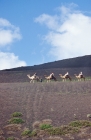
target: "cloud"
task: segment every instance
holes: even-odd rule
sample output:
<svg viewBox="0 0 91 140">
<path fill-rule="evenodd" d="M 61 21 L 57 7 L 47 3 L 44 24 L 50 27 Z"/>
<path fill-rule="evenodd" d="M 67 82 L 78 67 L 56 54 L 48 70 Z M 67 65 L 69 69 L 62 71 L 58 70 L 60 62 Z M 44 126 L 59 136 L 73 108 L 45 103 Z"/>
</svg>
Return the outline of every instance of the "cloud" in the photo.
<svg viewBox="0 0 91 140">
<path fill-rule="evenodd" d="M 0 19 L 0 47 L 2 47 L 8 45 L 9 45 L 16 40 L 20 40 L 22 38 L 20 32 L 19 28 L 14 26 L 14 25 L 11 24 L 8 20 L 1 18 Z"/>
<path fill-rule="evenodd" d="M 10 44 L 17 40 L 20 40 L 22 37 L 20 33 L 19 27 L 16 27 L 9 22 L 8 20 L 1 18 L 0 19 L 0 48 L 2 51 L 2 47 L 6 47 L 6 49 L 9 45 L 10 47 Z M 25 61 L 19 60 L 18 56 L 17 55 L 16 57 L 14 53 L 4 52 L 0 51 L 0 70 L 13 68 L 22 66 L 26 66 L 27 65 Z"/>
<path fill-rule="evenodd" d="M 44 37 L 43 39 L 50 45 L 49 55 L 50 55 L 56 58 L 57 59 L 62 59 L 75 57 L 79 56 L 86 55 L 90 54 L 91 50 L 91 16 L 86 15 L 84 11 L 84 13 L 81 11 L 75 9 L 76 5 L 72 3 L 73 4 L 67 5 L 68 6 L 63 5 L 60 7 L 58 7 L 59 11 L 59 13 L 53 16 L 47 14 L 43 14 L 36 18 L 35 21 L 36 22 L 43 24 L 48 28 L 48 32 Z"/>
<path fill-rule="evenodd" d="M 25 61 L 23 61 L 19 60 L 18 56 L 15 56 L 14 53 L 8 53 L 0 52 L 0 70 L 13 68 L 22 66 L 26 66 L 27 65 Z"/>
<path fill-rule="evenodd" d="M 40 15 L 37 19 L 36 17 L 35 22 L 39 22 L 40 24 L 44 24 L 50 29 L 55 30 L 59 27 L 57 27 L 58 25 L 59 24 L 55 21 L 58 20 L 58 16 L 54 15 L 56 16 L 51 16 L 47 14 L 44 14 Z"/>
</svg>

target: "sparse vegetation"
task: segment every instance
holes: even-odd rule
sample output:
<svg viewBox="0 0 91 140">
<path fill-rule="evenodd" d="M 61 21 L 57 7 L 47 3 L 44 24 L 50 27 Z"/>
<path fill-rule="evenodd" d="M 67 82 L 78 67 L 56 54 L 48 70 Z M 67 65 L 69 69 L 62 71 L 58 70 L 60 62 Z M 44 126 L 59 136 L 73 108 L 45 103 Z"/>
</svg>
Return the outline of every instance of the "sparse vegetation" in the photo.
<svg viewBox="0 0 91 140">
<path fill-rule="evenodd" d="M 21 135 L 24 136 L 26 136 L 33 137 L 37 135 L 37 132 L 34 130 L 32 131 L 28 129 L 26 130 L 24 130 Z"/>
<path fill-rule="evenodd" d="M 65 125 L 61 127 L 53 127 L 46 130 L 50 135 L 64 135 L 70 133 L 76 133 L 80 130 L 77 128 L 76 128 L 69 126 L 65 126 Z"/>
<path fill-rule="evenodd" d="M 78 121 L 73 121 L 69 123 L 69 126 L 76 127 L 80 128 L 79 127 L 81 128 L 82 127 L 89 127 L 90 126 L 91 128 L 91 121 L 83 120 L 76 120 Z"/>
<path fill-rule="evenodd" d="M 14 137 L 10 137 L 8 138 L 6 139 L 8 140 L 14 140 Z"/>
<path fill-rule="evenodd" d="M 37 136 L 37 132 L 34 130 L 28 135 L 32 137 Z"/>
<path fill-rule="evenodd" d="M 20 112 L 14 112 L 12 115 L 12 117 L 21 117 L 22 115 L 22 113 Z"/>
<path fill-rule="evenodd" d="M 17 117 L 17 119 L 15 116 L 13 119 L 12 117 L 9 121 L 9 123 L 14 124 L 20 124 L 26 122 L 22 119 Z"/>
<path fill-rule="evenodd" d="M 41 130 L 43 130 L 47 129 L 52 128 L 52 125 L 48 124 L 40 124 L 40 126 L 39 126 Z"/>
<path fill-rule="evenodd" d="M 60 127 L 56 127 L 52 126 L 52 120 L 48 119 L 47 119 L 40 121 L 36 121 L 36 124 L 40 127 L 37 129 L 32 129 L 34 130 L 27 129 L 22 132 L 21 135 L 23 137 L 27 136 L 28 137 L 36 137 L 37 139 L 37 135 L 40 139 L 41 135 L 43 138 L 45 135 L 48 136 L 53 136 L 55 140 L 56 135 L 57 136 L 61 136 L 72 135 L 73 137 L 74 133 L 76 133 L 81 132 L 81 128 L 85 128 L 84 129 L 88 127 L 88 128 L 91 127 L 91 121 L 83 120 L 78 120 L 70 122 L 68 125 L 61 125 Z M 25 121 L 23 120 L 22 119 L 17 117 L 12 117 L 14 118 L 10 118 L 12 119 L 8 121 L 11 123 L 15 123 L 17 124 L 22 123 Z M 5 140 L 16 140 L 15 137 L 11 136 L 13 137 L 9 137 Z M 32 126 L 34 127 L 34 122 Z M 60 137 L 57 137 L 58 140 Z M 50 139 L 53 137 L 49 137 Z M 47 123 L 44 123 L 45 122 Z"/>
<path fill-rule="evenodd" d="M 29 136 L 30 135 L 32 131 L 28 129 L 26 130 L 24 130 L 21 135 L 24 136 Z"/>
</svg>

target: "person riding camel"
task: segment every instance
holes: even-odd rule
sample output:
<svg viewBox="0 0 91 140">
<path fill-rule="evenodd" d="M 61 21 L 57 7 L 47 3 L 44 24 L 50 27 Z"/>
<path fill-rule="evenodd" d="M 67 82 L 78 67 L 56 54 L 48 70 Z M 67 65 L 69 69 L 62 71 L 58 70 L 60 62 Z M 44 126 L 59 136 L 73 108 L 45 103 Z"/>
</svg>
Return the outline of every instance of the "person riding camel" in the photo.
<svg viewBox="0 0 91 140">
<path fill-rule="evenodd" d="M 37 73 L 35 73 L 34 75 L 36 78 L 37 74 Z"/>
<path fill-rule="evenodd" d="M 69 75 L 68 71 L 65 75 L 65 77 Z"/>
<path fill-rule="evenodd" d="M 54 73 L 51 73 L 50 76 L 52 79 L 54 77 Z"/>
<path fill-rule="evenodd" d="M 80 71 L 79 76 L 81 76 L 82 78 L 83 73 L 81 72 Z"/>
</svg>

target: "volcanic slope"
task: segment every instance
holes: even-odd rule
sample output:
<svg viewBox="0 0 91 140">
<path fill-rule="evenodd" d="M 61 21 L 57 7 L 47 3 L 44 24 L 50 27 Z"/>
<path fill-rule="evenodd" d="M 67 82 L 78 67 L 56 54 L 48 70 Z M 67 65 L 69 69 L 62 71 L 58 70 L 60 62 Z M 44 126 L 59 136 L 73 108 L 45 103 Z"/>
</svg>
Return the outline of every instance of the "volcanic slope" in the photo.
<svg viewBox="0 0 91 140">
<path fill-rule="evenodd" d="M 87 114 L 91 113 L 91 81 L 85 81 L 80 82 L 76 81 L 70 82 L 60 82 L 56 81 L 58 82 L 45 83 L 47 82 L 39 83 L 31 83 L 31 84 L 27 82 L 23 83 L 1 83 L 0 86 L 0 126 L 3 130 L 3 128 L 7 123 L 7 122 L 10 118 L 12 113 L 17 112 L 21 112 L 23 115 L 23 120 L 24 118 L 25 122 L 23 125 L 23 127 L 31 128 L 34 121 L 40 121 L 44 119 L 50 119 L 54 122 L 53 123 L 54 126 L 58 126 L 69 123 L 71 121 L 75 120 L 74 115 L 75 113 L 78 120 L 87 120 Z M 5 131 L 6 138 L 8 136 Z"/>
</svg>

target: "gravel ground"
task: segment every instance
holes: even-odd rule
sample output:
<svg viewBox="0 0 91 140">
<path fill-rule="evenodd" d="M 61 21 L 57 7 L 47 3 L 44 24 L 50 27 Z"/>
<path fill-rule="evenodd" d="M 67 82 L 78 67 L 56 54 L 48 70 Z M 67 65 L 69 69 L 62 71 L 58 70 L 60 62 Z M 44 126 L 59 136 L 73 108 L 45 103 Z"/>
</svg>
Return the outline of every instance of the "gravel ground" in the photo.
<svg viewBox="0 0 91 140">
<path fill-rule="evenodd" d="M 22 83 L 16 82 L 18 83 L 0 83 L 0 128 L 3 128 L 6 124 L 7 126 L 7 121 L 11 118 L 11 114 L 15 112 L 20 112 L 23 114 L 23 118 L 25 122 L 22 127 L 27 127 L 31 128 L 33 123 L 34 122 L 39 120 L 40 121 L 44 119 L 50 119 L 53 121 L 53 125 L 55 126 L 59 126 L 64 124 L 68 124 L 71 121 L 75 120 L 74 114 L 75 115 L 77 120 L 87 120 L 87 114 L 91 114 L 91 81 L 82 81 L 80 82 L 76 81 L 70 82 L 66 81 L 68 82 L 57 82 L 45 83 L 47 82 L 39 83 L 32 83 L 26 82 Z"/>
</svg>

